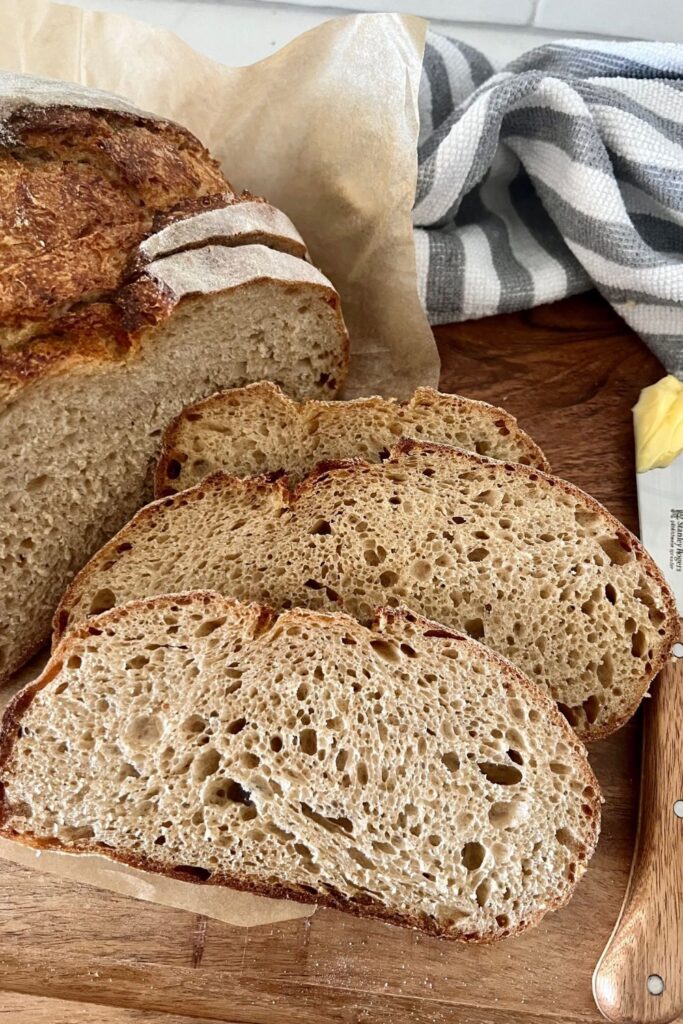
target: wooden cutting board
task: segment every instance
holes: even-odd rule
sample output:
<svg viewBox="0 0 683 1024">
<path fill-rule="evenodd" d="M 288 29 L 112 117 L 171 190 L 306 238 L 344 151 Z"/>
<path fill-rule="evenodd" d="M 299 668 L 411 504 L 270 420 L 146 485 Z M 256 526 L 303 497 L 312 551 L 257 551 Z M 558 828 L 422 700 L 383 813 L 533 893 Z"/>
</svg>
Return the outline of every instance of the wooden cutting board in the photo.
<svg viewBox="0 0 683 1024">
<path fill-rule="evenodd" d="M 569 906 L 526 935 L 491 947 L 463 946 L 328 911 L 318 911 L 312 919 L 247 930 L 78 885 L 4 862 L 0 863 L 0 1024 L 189 1024 L 190 1020 L 277 1024 L 551 1024 L 600 1020 L 591 996 L 592 970 L 616 919 L 625 888 L 633 844 L 638 791 L 639 724 L 636 720 L 615 736 L 594 746 L 590 756 L 606 796 L 602 833 L 597 854 Z M 631 529 L 636 527 L 630 410 L 640 389 L 663 374 L 658 363 L 602 300 L 590 294 L 526 312 L 437 329 L 442 361 L 441 388 L 505 405 L 543 446 L 555 470 L 595 495 Z"/>
</svg>

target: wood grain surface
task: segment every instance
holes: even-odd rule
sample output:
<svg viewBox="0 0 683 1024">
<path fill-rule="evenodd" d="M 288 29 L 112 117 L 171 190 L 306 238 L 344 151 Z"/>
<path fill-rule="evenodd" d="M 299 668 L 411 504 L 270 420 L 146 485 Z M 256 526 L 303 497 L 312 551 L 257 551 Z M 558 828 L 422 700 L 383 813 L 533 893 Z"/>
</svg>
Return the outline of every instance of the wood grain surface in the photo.
<svg viewBox="0 0 683 1024">
<path fill-rule="evenodd" d="M 0 1024 L 190 1024 L 186 1019 L 251 1024 L 549 1024 L 601 1021 L 591 994 L 591 974 L 619 913 L 629 872 L 637 812 L 640 728 L 637 719 L 615 736 L 594 746 L 590 756 L 606 797 L 600 846 L 570 905 L 527 934 L 491 947 L 461 946 L 328 911 L 318 911 L 312 919 L 247 930 L 110 894 L 6 863 L 0 864 Z M 630 410 L 641 388 L 662 376 L 659 364 L 601 299 L 592 294 L 527 311 L 436 330 L 443 365 L 441 388 L 505 405 L 543 446 L 556 471 L 594 494 L 631 528 L 636 526 Z"/>
</svg>

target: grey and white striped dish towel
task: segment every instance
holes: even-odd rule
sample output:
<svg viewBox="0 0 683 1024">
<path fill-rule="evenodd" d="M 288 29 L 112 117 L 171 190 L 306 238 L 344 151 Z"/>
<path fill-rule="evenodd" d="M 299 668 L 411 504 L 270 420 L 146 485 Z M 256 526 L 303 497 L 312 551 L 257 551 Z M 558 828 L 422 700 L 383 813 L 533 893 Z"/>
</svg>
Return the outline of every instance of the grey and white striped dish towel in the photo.
<svg viewBox="0 0 683 1024">
<path fill-rule="evenodd" d="M 431 322 L 436 324 L 520 309 L 597 287 L 672 372 L 683 373 L 683 46 L 662 43 L 567 40 L 533 49 L 496 74 L 487 60 L 469 45 L 429 32 L 419 98 L 421 120 L 417 195 L 413 214 L 420 292 Z"/>
</svg>

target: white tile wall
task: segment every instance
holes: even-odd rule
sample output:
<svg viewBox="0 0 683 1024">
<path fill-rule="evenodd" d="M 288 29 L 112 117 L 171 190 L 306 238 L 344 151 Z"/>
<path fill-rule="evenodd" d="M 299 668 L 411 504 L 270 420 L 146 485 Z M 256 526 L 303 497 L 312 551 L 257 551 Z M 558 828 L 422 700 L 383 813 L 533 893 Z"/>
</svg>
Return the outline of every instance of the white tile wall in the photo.
<svg viewBox="0 0 683 1024">
<path fill-rule="evenodd" d="M 171 29 L 199 52 L 230 66 L 251 64 L 267 56 L 301 33 L 319 24 L 331 15 L 329 11 L 323 14 L 306 8 L 295 8 L 278 4 L 254 4 L 211 2 L 196 0 L 69 0 L 82 8 L 122 14 Z"/>
<path fill-rule="evenodd" d="M 672 42 L 683 42 L 683 0 L 392 0 L 310 0 L 297 0 L 301 4 L 320 7 L 362 10 L 395 10 L 412 13 L 457 24 L 462 22 L 495 23 L 502 25 L 530 26 L 543 30 L 553 30 L 554 35 L 567 32 L 615 37 L 655 39 Z"/>
<path fill-rule="evenodd" d="M 606 34 L 672 42 L 683 42 L 683 3 L 679 0 L 539 0 L 534 22 L 539 27 L 556 30 L 560 29 L 564 32 L 576 30 L 589 33 Z"/>
<path fill-rule="evenodd" d="M 433 29 L 458 37 L 483 51 L 499 67 L 531 48 L 563 35 L 594 35 L 659 38 L 674 42 L 683 41 L 683 0 L 302 0 L 297 4 L 274 0 L 69 0 L 84 8 L 121 13 L 172 29 L 196 49 L 230 66 L 249 64 L 268 55 L 304 31 L 344 11 L 384 10 L 414 13 L 431 19 Z"/>
<path fill-rule="evenodd" d="M 245 0 L 67 0 L 84 8 L 119 13 L 171 29 L 197 50 L 230 66 L 249 64 L 267 56 L 299 34 L 329 18 L 345 12 L 343 8 L 357 10 L 353 0 L 334 0 L 335 8 L 326 7 L 324 0 L 317 7 Z M 495 65 L 501 66 L 527 50 L 557 36 L 557 32 L 550 33 L 530 25 L 489 24 L 449 18 L 431 21 L 434 30 L 455 36 L 484 52 Z M 425 2 L 439 5 L 450 12 L 478 2 L 474 0 L 388 0 L 384 5 L 388 9 L 403 8 L 426 17 Z M 516 0 L 500 0 L 506 11 Z M 378 6 L 367 1 L 367 6 L 377 10 Z"/>
<path fill-rule="evenodd" d="M 340 0 L 297 0 L 297 3 L 308 7 L 353 9 L 358 11 L 373 12 L 379 11 L 418 14 L 423 17 L 454 23 L 462 21 L 467 22 L 496 23 L 504 25 L 527 25 L 532 22 L 536 0 Z"/>
</svg>

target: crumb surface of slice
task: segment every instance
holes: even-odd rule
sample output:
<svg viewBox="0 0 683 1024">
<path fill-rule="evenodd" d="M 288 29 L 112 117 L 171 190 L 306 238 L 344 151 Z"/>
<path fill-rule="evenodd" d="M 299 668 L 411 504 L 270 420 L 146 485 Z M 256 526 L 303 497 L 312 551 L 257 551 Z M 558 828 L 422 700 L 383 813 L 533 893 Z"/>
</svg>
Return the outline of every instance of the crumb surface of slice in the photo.
<svg viewBox="0 0 683 1024">
<path fill-rule="evenodd" d="M 298 482 L 321 461 L 360 457 L 373 463 L 387 456 L 391 447 L 401 435 L 452 445 L 505 461 L 517 462 L 545 470 L 549 468 L 542 451 L 505 410 L 459 396 L 443 394 L 429 387 L 418 388 L 408 403 L 378 397 L 332 402 L 313 400 L 297 404 L 271 381 L 265 381 L 222 392 L 186 408 L 166 430 L 154 485 L 158 496 L 172 494 L 196 484 L 219 469 L 239 477 L 284 471 L 292 484 Z"/>
<path fill-rule="evenodd" d="M 532 680 L 545 686 L 581 735 L 592 740 L 613 731 L 633 714 L 648 685 L 668 657 L 677 621 L 673 597 L 656 565 L 635 538 L 597 502 L 568 483 L 525 467 L 493 461 L 444 446 L 402 441 L 387 461 L 375 465 L 358 461 L 320 466 L 291 493 L 283 480 L 254 479 L 243 481 L 217 473 L 196 487 L 148 506 L 83 568 L 64 598 L 55 620 L 58 634 L 83 618 L 136 597 L 201 587 L 280 608 L 341 609 L 368 623 L 377 605 L 404 605 L 451 628 L 459 628 L 508 657 Z"/>
<path fill-rule="evenodd" d="M 5 714 L 0 749 L 0 832 L 22 842 L 72 851 L 92 851 L 172 875 L 330 906 L 451 938 L 485 941 L 519 932 L 567 901 L 594 848 L 599 826 L 600 796 L 583 747 L 547 696 L 503 659 L 475 641 L 402 610 L 384 609 L 369 629 L 348 616 L 300 610 L 277 613 L 205 592 L 136 601 L 80 625 L 60 644 L 42 676 L 19 693 Z"/>
</svg>

